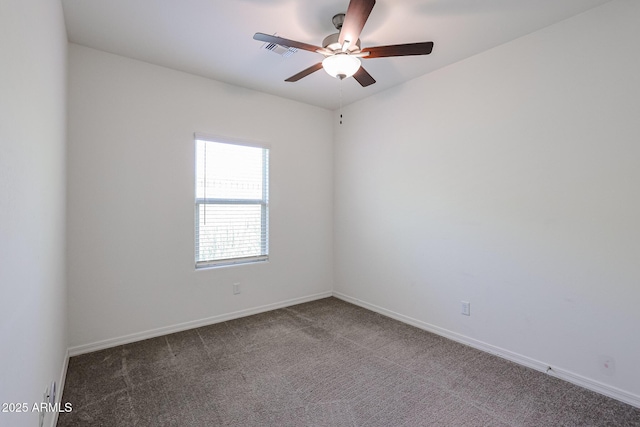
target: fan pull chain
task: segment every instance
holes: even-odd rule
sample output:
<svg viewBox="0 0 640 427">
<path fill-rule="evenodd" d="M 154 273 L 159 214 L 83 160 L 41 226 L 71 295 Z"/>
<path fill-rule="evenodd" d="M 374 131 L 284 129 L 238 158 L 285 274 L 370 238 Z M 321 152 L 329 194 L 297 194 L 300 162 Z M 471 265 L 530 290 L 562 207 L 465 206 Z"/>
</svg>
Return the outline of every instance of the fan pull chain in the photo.
<svg viewBox="0 0 640 427">
<path fill-rule="evenodd" d="M 342 85 L 343 79 L 339 80 L 339 90 L 340 94 L 339 98 L 340 102 L 340 124 L 341 126 L 343 122 L 342 119 L 343 119 L 342 108 L 343 101 L 342 100 Z"/>
</svg>

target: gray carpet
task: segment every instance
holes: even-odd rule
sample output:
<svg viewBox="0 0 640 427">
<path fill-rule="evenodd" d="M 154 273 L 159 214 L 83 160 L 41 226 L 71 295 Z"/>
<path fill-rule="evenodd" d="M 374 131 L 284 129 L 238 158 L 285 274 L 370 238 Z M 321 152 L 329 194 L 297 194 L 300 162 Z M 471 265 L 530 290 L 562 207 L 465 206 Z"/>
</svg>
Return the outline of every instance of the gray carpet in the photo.
<svg viewBox="0 0 640 427">
<path fill-rule="evenodd" d="M 58 426 L 386 426 L 640 426 L 640 410 L 565 382 L 333 298 L 313 302 L 70 358 L 63 399 L 73 404 L 73 412 L 60 414 Z"/>
</svg>

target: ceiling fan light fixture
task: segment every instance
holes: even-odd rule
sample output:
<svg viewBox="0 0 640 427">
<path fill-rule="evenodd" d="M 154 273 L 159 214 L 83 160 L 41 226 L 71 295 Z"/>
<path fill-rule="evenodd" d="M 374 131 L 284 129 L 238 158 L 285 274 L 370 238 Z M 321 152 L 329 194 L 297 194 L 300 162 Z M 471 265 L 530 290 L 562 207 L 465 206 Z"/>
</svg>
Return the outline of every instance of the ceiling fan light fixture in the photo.
<svg viewBox="0 0 640 427">
<path fill-rule="evenodd" d="M 423 55 L 429 55 L 433 48 L 433 42 L 423 42 L 369 47 L 362 49 L 359 37 L 366 22 L 377 0 L 349 0 L 349 5 L 345 14 L 338 14 L 333 17 L 332 21 L 338 32 L 331 34 L 324 39 L 321 47 L 310 44 L 263 33 L 255 33 L 253 39 L 279 46 L 300 49 L 326 56 L 323 60 L 286 79 L 285 82 L 295 82 L 323 68 L 331 76 L 341 80 L 353 76 L 355 81 L 363 87 L 367 87 L 377 82 L 361 65 L 360 58 L 378 58 Z"/>
<path fill-rule="evenodd" d="M 327 57 L 322 61 L 322 65 L 325 71 L 334 78 L 343 79 L 353 76 L 357 72 L 361 65 L 361 62 L 359 58 L 345 53 L 337 53 L 337 54 Z"/>
</svg>

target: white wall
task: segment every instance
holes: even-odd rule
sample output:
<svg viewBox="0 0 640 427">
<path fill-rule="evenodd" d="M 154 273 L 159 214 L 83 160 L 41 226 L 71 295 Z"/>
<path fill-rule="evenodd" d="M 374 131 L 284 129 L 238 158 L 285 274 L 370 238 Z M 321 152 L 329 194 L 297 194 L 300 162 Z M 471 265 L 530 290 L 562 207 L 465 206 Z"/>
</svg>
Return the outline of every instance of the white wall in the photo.
<svg viewBox="0 0 640 427">
<path fill-rule="evenodd" d="M 70 108 L 68 166 L 68 253 L 70 344 L 72 348 L 239 311 L 332 291 L 332 128 L 330 111 L 71 44 L 70 48 Z M 194 131 L 271 144 L 270 219 L 270 259 L 268 263 L 194 271 Z M 242 294 L 232 295 L 232 283 L 241 282 Z"/>
<path fill-rule="evenodd" d="M 640 200 L 637 193 L 640 180 L 640 54 L 640 2 L 616 1 L 349 106 L 344 113 L 344 125 L 336 127 L 334 175 L 335 291 L 429 325 L 551 366 L 562 372 L 578 375 L 640 403 L 640 340 L 637 335 L 640 325 Z M 471 317 L 460 315 L 460 300 L 471 301 Z M 604 369 L 606 358 L 614 360 L 614 368 Z"/>
<path fill-rule="evenodd" d="M 41 401 L 46 386 L 54 380 L 59 382 L 67 347 L 65 261 L 65 176 L 67 43 L 61 7 L 58 1 L 42 0 L 1 0 L 0 5 L 0 319 L 0 402 L 24 402 L 30 405 Z M 38 426 L 38 413 L 0 413 L 0 426 Z M 45 422 L 52 421 L 49 414 Z"/>
</svg>

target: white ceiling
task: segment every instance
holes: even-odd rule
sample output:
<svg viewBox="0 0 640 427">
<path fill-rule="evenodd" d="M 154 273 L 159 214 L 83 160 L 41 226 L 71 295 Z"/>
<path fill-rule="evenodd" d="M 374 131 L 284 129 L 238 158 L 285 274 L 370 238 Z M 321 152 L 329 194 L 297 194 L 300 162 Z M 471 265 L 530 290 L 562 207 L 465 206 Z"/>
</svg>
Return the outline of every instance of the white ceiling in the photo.
<svg viewBox="0 0 640 427">
<path fill-rule="evenodd" d="M 338 108 L 340 100 L 340 83 L 321 70 L 295 83 L 285 83 L 285 79 L 322 59 L 322 55 L 300 50 L 288 59 L 261 48 L 264 44 L 252 39 L 254 32 L 262 32 L 321 46 L 323 38 L 336 31 L 331 22 L 332 15 L 346 11 L 349 0 L 62 0 L 69 41 L 97 49 L 330 109 Z M 382 58 L 363 60 L 363 65 L 378 83 L 363 89 L 352 77 L 342 83 L 342 98 L 345 105 L 527 34 L 602 4 L 611 0 L 378 0 L 361 35 L 362 47 L 426 41 L 433 41 L 435 45 L 432 55 L 418 57 Z"/>
</svg>

